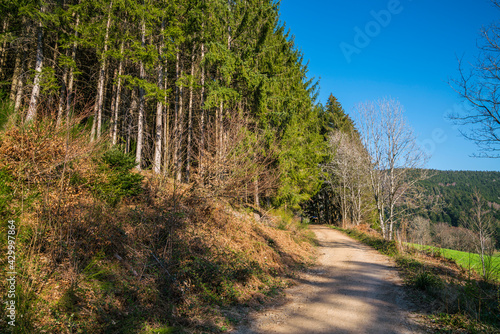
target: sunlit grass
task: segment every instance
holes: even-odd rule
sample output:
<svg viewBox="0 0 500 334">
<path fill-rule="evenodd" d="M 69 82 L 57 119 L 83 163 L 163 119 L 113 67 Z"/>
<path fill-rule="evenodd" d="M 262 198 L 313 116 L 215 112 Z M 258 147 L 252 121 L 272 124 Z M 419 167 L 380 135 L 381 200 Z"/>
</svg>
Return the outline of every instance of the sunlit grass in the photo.
<svg viewBox="0 0 500 334">
<path fill-rule="evenodd" d="M 408 243 L 408 245 L 413 247 L 441 255 L 443 257 L 453 260 L 460 266 L 466 270 L 473 270 L 482 276 L 482 268 L 481 259 L 479 254 L 460 251 L 450 249 L 440 248 L 432 246 L 414 244 Z M 491 265 L 493 276 L 498 280 L 500 280 L 500 253 L 496 252 L 494 256 L 491 259 Z"/>
</svg>

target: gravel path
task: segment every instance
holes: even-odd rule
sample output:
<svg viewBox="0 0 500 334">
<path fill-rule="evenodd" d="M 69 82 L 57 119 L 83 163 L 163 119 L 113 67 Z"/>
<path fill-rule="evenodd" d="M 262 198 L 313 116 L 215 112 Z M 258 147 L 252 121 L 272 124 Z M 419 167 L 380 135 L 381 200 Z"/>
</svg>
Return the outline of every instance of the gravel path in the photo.
<svg viewBox="0 0 500 334">
<path fill-rule="evenodd" d="M 368 333 L 372 334 L 411 333 L 425 333 L 410 317 L 410 304 L 406 301 L 400 278 L 391 260 L 387 257 L 336 230 L 323 226 L 311 226 L 311 230 L 315 232 L 320 244 L 318 266 L 300 275 L 297 286 L 286 290 L 286 301 L 281 304 L 250 315 L 249 325 L 241 327 L 235 332 L 239 334 L 264 333 L 302 334 L 307 333 L 325 334 L 330 333 Z"/>
</svg>

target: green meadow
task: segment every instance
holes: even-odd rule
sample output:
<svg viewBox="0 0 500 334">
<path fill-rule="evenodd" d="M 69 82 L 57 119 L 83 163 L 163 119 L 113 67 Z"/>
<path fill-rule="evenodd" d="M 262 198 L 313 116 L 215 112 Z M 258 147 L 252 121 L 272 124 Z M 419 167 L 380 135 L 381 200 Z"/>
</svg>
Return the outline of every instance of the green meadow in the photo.
<svg viewBox="0 0 500 334">
<path fill-rule="evenodd" d="M 408 243 L 409 246 L 439 254 L 443 257 L 454 260 L 456 263 L 466 270 L 473 270 L 482 276 L 482 268 L 480 256 L 479 254 L 460 251 L 455 250 L 423 245 L 413 244 Z M 500 254 L 498 251 L 491 259 L 491 263 L 489 266 L 492 271 L 492 279 L 494 276 L 495 279 L 500 281 Z M 488 260 L 485 256 L 485 261 L 489 261 Z"/>
</svg>

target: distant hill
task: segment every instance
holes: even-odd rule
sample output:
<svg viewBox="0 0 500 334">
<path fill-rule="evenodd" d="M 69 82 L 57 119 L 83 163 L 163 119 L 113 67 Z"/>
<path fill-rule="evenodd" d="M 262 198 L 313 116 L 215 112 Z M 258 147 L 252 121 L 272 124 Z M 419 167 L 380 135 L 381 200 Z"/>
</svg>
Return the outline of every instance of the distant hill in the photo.
<svg viewBox="0 0 500 334">
<path fill-rule="evenodd" d="M 425 207 L 415 211 L 415 213 L 430 219 L 432 223 L 441 222 L 446 222 L 454 226 L 460 226 L 460 218 L 464 213 L 468 213 L 472 207 L 472 200 L 471 196 L 475 188 L 488 201 L 490 206 L 495 212 L 496 219 L 500 220 L 500 172 L 482 171 L 449 171 L 429 170 L 430 174 L 433 176 L 426 180 L 419 182 L 424 189 L 428 202 Z"/>
</svg>

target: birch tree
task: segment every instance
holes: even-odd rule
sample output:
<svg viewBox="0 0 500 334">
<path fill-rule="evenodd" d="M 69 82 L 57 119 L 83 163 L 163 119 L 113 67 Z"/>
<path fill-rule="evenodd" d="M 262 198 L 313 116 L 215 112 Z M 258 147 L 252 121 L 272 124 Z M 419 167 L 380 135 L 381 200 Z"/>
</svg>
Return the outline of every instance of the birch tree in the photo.
<svg viewBox="0 0 500 334">
<path fill-rule="evenodd" d="M 157 101 L 156 114 L 156 118 L 154 140 L 154 147 L 155 149 L 153 163 L 153 172 L 160 175 L 161 171 L 162 141 L 163 127 L 163 119 L 164 103 L 160 97 Z M 163 59 L 164 45 L 164 40 L 165 20 L 162 18 L 159 50 L 158 48 L 159 59 L 157 67 L 157 84 L 159 89 L 163 91 L 164 77 L 164 63 Z"/>
<path fill-rule="evenodd" d="M 395 223 L 398 215 L 397 208 L 415 186 L 417 181 L 426 177 L 425 171 L 421 170 L 425 165 L 428 159 L 421 147 L 417 145 L 415 136 L 412 129 L 404 118 L 404 110 L 402 106 L 396 99 L 386 98 L 372 102 L 360 103 L 354 109 L 356 122 L 359 127 L 363 144 L 369 153 L 370 159 L 369 177 L 380 224 L 384 238 L 392 240 Z"/>
<path fill-rule="evenodd" d="M 43 26 L 41 18 L 37 25 L 37 35 L 36 60 L 35 73 L 29 106 L 26 117 L 26 122 L 32 122 L 36 117 L 36 115 L 41 87 L 40 86 L 40 82 L 42 74 L 42 70 L 44 57 L 43 50 Z M 45 12 L 43 6 L 40 11 L 41 13 Z"/>
<path fill-rule="evenodd" d="M 464 215 L 463 220 L 464 225 L 466 226 L 473 235 L 474 251 L 479 254 L 483 278 L 487 280 L 491 278 L 495 270 L 500 270 L 500 268 L 495 268 L 492 259 L 494 252 L 495 252 L 494 237 L 495 232 L 494 219 L 490 211 L 486 209 L 486 204 L 480 193 L 476 190 L 472 195 L 473 207 L 468 215 Z"/>
<path fill-rule="evenodd" d="M 369 201 L 365 200 L 365 196 L 367 192 L 368 178 L 368 164 L 366 152 L 360 143 L 358 138 L 354 138 L 350 134 L 337 129 L 331 131 L 328 137 L 329 148 L 332 156 L 331 161 L 322 165 L 327 175 L 327 180 L 333 192 L 337 194 L 341 210 L 342 225 L 344 228 L 349 219 L 351 224 L 359 225 L 362 221 L 362 217 L 369 207 Z"/>
</svg>

